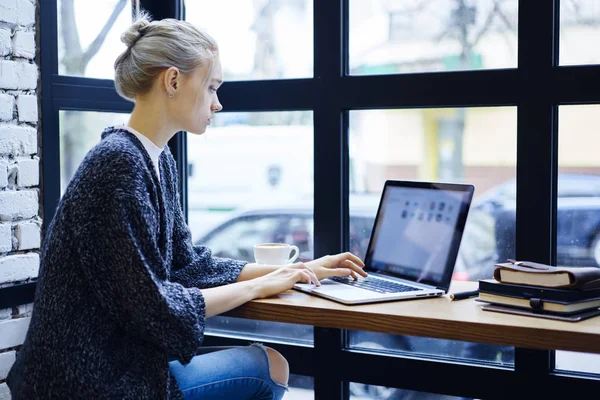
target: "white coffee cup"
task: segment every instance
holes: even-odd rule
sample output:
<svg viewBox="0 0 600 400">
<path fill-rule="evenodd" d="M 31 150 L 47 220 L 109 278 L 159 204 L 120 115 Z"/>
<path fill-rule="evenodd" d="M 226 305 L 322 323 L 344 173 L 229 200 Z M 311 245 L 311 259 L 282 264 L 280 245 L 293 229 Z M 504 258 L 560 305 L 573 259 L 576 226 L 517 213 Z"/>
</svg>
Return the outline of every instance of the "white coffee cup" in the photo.
<svg viewBox="0 0 600 400">
<path fill-rule="evenodd" d="M 279 265 L 288 264 L 294 262 L 299 255 L 299 249 L 297 246 L 284 243 L 262 243 L 254 245 L 254 254 L 256 263 L 260 264 Z M 290 258 L 290 253 L 293 249 L 294 253 Z"/>
</svg>

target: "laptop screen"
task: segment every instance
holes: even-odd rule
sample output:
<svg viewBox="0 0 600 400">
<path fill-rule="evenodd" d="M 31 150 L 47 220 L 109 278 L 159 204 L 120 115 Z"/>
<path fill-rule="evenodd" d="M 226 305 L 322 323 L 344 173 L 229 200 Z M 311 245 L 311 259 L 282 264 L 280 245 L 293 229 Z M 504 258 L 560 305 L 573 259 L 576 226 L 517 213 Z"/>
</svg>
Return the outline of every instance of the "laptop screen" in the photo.
<svg viewBox="0 0 600 400">
<path fill-rule="evenodd" d="M 435 286 L 448 290 L 473 193 L 473 185 L 388 181 L 384 189 L 365 261 L 368 270 Z"/>
</svg>

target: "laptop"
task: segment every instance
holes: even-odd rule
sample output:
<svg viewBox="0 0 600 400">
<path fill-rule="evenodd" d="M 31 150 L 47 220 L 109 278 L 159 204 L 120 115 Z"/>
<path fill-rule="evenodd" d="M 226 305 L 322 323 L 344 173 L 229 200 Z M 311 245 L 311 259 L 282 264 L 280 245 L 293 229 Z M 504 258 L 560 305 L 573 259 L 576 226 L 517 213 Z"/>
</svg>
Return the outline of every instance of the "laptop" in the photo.
<svg viewBox="0 0 600 400">
<path fill-rule="evenodd" d="M 448 292 L 474 191 L 474 185 L 442 183 L 388 180 L 384 186 L 364 262 L 368 277 L 361 277 L 356 281 L 349 277 L 334 277 L 322 280 L 320 285 L 296 283 L 294 289 L 346 304 L 358 304 L 442 296 Z"/>
</svg>

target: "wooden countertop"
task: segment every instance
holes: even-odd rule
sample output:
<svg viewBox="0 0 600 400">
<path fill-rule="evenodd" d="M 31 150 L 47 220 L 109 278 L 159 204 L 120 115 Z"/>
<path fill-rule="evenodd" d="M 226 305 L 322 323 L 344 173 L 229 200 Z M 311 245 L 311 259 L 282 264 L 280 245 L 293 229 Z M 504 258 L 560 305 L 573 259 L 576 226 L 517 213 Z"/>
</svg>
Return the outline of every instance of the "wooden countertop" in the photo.
<svg viewBox="0 0 600 400">
<path fill-rule="evenodd" d="M 539 349 L 576 351 L 600 353 L 600 316 L 579 322 L 564 322 L 532 317 L 520 316 L 482 310 L 479 303 L 474 298 L 456 301 L 451 301 L 448 295 L 438 298 L 420 299 L 348 306 L 315 296 L 292 290 L 271 298 L 255 300 L 224 314 L 228 316 L 271 321 L 311 325 L 321 327 L 338 328 L 466 341 Z M 478 288 L 476 282 L 456 282 L 451 283 L 450 293 Z"/>
</svg>

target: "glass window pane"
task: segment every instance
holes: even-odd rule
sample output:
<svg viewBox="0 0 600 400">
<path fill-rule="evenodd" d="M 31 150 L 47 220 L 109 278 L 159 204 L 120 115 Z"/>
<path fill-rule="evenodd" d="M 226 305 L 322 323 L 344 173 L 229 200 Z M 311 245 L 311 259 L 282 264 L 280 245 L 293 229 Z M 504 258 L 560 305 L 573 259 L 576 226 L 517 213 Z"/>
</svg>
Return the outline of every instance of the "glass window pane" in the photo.
<svg viewBox="0 0 600 400">
<path fill-rule="evenodd" d="M 231 1 L 204 1 L 194 0 L 185 2 L 187 20 L 206 30 L 218 43 L 225 81 L 291 78 L 313 77 L 313 0 L 269 0 L 265 1 L 245 0 L 236 0 L 234 8 Z"/>
<path fill-rule="evenodd" d="M 284 397 L 285 400 L 307 400 L 314 399 L 314 378 L 309 376 L 290 374 L 289 380 L 288 382 L 289 392 L 286 393 Z"/>
<path fill-rule="evenodd" d="M 368 400 L 372 399 L 383 400 L 455 400 L 467 400 L 467 398 L 431 393 L 421 392 L 403 389 L 398 389 L 380 386 L 349 382 L 350 397 L 349 395 L 350 400 Z"/>
<path fill-rule="evenodd" d="M 65 111 L 60 110 L 59 115 L 60 137 L 60 157 L 61 179 L 61 193 L 63 193 L 72 177 L 86 154 L 94 145 L 100 141 L 102 132 L 107 126 L 125 124 L 129 119 L 129 114 L 120 113 Z"/>
<path fill-rule="evenodd" d="M 89 0 L 57 0 L 58 22 L 58 48 L 59 74 L 66 75 L 108 79 L 114 79 L 114 63 L 116 59 L 126 48 L 120 40 L 120 36 L 132 22 L 131 0 L 107 0 L 95 2 L 90 6 Z"/>
<path fill-rule="evenodd" d="M 597 43 L 600 39 L 600 0 L 560 0 L 560 42 L 559 61 L 561 65 L 590 64 L 596 64 L 600 63 L 600 50 L 591 43 Z"/>
<path fill-rule="evenodd" d="M 515 256 L 515 216 L 516 194 L 515 185 L 516 163 L 516 123 L 517 115 L 515 107 L 484 107 L 451 109 L 404 109 L 351 111 L 349 116 L 350 186 L 350 251 L 362 258 L 366 252 L 378 203 L 386 179 L 461 182 L 473 183 L 476 188 L 457 259 L 453 279 L 474 281 L 492 278 L 494 263 Z M 432 340 L 435 345 L 426 344 L 427 339 L 380 336 L 371 334 L 372 339 L 354 337 L 351 343 L 372 342 L 386 349 L 394 349 L 437 354 L 452 357 L 465 357 L 504 364 L 513 362 L 513 352 L 511 348 L 494 347 L 449 341 Z"/>
<path fill-rule="evenodd" d="M 356 75 L 484 69 L 497 68 L 513 68 L 517 66 L 517 28 L 518 0 L 509 0 L 500 2 L 493 0 L 461 1 L 447 0 L 417 1 L 361 0 L 350 0 L 350 31 L 349 38 L 350 74 Z"/>
<path fill-rule="evenodd" d="M 300 250 L 299 260 L 308 260 L 313 258 L 313 125 L 312 112 L 262 112 L 258 113 L 219 113 L 206 133 L 200 136 L 188 133 L 188 216 L 194 242 L 208 246 L 214 255 L 254 262 L 253 245 L 258 243 L 275 242 L 284 242 L 296 245 Z M 207 328 L 221 332 L 242 332 L 255 337 L 289 339 L 305 342 L 312 342 L 313 326 L 274 323 L 224 317 L 215 317 L 208 320 Z"/>
<path fill-rule="evenodd" d="M 385 353 L 390 351 L 397 352 L 410 353 L 410 357 L 419 356 L 436 356 L 456 360 L 467 360 L 473 362 L 481 362 L 506 367 L 514 366 L 514 347 L 491 345 L 471 342 L 447 340 L 412 336 L 393 335 L 361 331 L 349 331 L 349 336 L 348 346 L 353 348 Z"/>
<path fill-rule="evenodd" d="M 600 374 L 600 354 L 583 353 L 563 351 L 557 351 L 555 359 L 555 367 L 557 370 L 568 371 L 575 371 L 579 372 Z"/>
<path fill-rule="evenodd" d="M 580 267 L 589 266 L 600 267 L 600 161 L 595 150 L 599 142 L 596 128 L 600 125 L 600 105 L 559 106 L 559 160 L 557 222 L 557 265 Z M 560 369 L 600 373 L 600 355 L 556 351 L 556 368 Z"/>
</svg>

